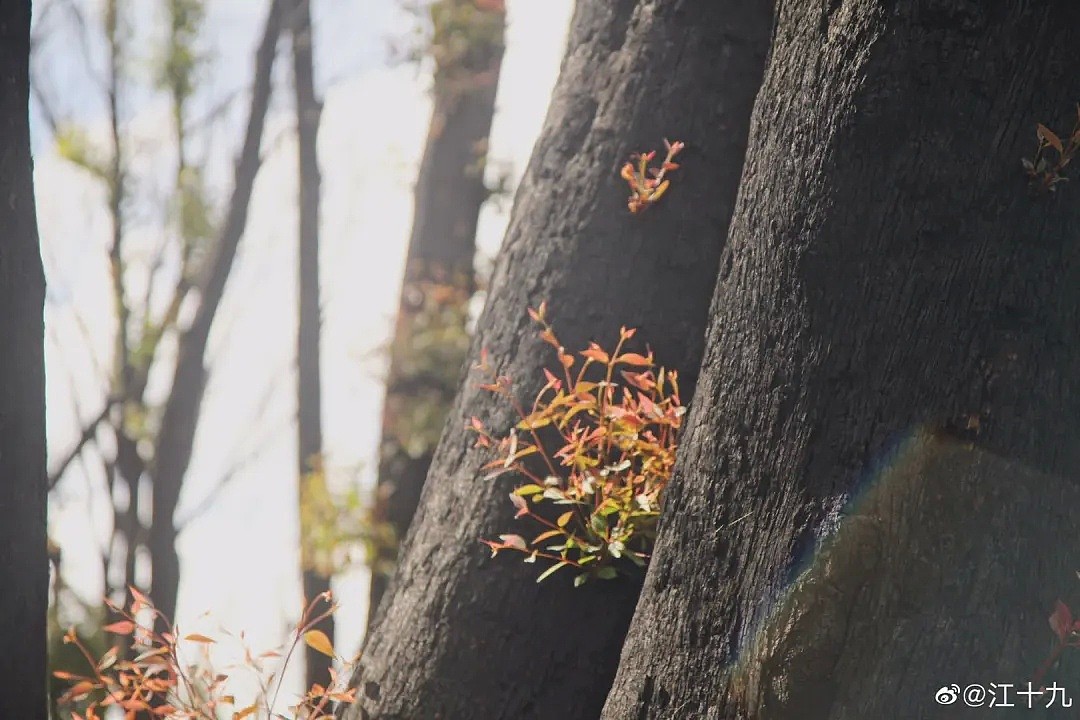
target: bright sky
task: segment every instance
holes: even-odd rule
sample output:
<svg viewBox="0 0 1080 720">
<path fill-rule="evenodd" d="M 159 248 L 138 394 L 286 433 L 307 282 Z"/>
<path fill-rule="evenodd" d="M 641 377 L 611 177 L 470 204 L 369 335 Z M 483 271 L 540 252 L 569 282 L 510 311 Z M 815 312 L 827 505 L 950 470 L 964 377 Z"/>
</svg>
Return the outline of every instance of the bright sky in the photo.
<svg viewBox="0 0 1080 720">
<path fill-rule="evenodd" d="M 248 228 L 211 341 L 212 376 L 178 519 L 183 522 L 229 468 L 252 454 L 214 506 L 194 519 L 179 541 L 183 571 L 177 621 L 188 626 L 209 609 L 218 624 L 247 633 L 254 647 L 276 646 L 295 619 L 300 597 L 297 550 L 293 348 L 295 333 L 295 146 L 292 138 L 285 55 L 278 60 L 278 93 L 267 128 L 269 157 L 258 178 Z M 382 397 L 380 348 L 385 342 L 396 301 L 412 210 L 412 183 L 430 112 L 424 72 L 387 63 L 389 42 L 406 36 L 411 25 L 394 0 L 313 0 L 318 84 L 325 101 L 319 146 L 324 191 L 322 209 L 324 434 L 328 463 L 343 477 L 370 485 Z M 72 406 L 77 397 L 83 421 L 98 413 L 103 394 L 95 362 L 107 365 L 112 331 L 106 258 L 111 232 L 101 184 L 56 156 L 39 113 L 34 113 L 35 174 L 43 252 L 49 284 L 47 364 L 50 456 L 54 464 L 73 446 L 81 423 Z M 496 167 L 509 163 L 515 185 L 529 158 L 561 60 L 572 0 L 508 0 L 509 32 L 490 153 Z M 51 503 L 50 533 L 62 545 L 67 579 L 88 600 L 102 594 L 98 545 L 107 538 L 109 515 L 92 455 L 86 472 L 75 465 Z M 104 109 L 69 21 L 39 22 L 34 74 L 57 114 L 77 120 L 95 138 L 105 133 Z M 206 42 L 214 57 L 207 91 L 197 102 L 205 109 L 250 83 L 252 58 L 268 2 L 215 0 L 207 3 Z M 146 97 L 129 107 L 125 123 L 137 140 L 140 198 L 149 207 L 171 173 L 168 109 L 160 98 Z M 360 641 L 366 609 L 366 574 L 359 570 L 337 581 L 339 649 L 350 654 Z M 207 147 L 217 159 L 211 182 L 227 193 L 229 166 L 247 109 L 242 97 Z M 505 229 L 507 204 L 502 211 L 489 204 L 482 216 L 478 241 L 484 255 L 494 255 Z M 136 29 L 161 25 L 153 13 L 160 3 L 138 0 Z M 101 0 L 75 0 L 93 20 Z M 148 49 L 132 60 L 133 72 L 146 72 Z M 77 316 L 88 326 L 91 343 L 78 330 Z M 152 239 L 153 217 L 144 222 L 147 243 Z M 101 48 L 90 41 L 89 55 L 100 60 Z M 37 21 L 49 2 L 34 2 Z"/>
</svg>

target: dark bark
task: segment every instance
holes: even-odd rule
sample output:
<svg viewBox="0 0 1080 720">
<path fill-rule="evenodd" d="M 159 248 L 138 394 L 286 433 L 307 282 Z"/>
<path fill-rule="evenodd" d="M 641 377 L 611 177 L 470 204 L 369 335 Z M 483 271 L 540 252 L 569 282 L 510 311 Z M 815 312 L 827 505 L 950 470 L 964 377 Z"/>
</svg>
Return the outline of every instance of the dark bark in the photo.
<svg viewBox="0 0 1080 720">
<path fill-rule="evenodd" d="M 1076 595 L 1075 469 L 1080 458 L 1080 203 L 1067 184 L 1054 193 L 1031 193 L 1019 160 L 1035 151 L 1035 122 L 1072 128 L 1080 95 L 1080 6 L 1066 0 L 1038 3 L 851 0 L 828 5 L 804 0 L 784 3 L 755 113 L 744 177 L 714 300 L 702 374 L 653 559 L 604 718 L 884 718 L 981 717 L 987 710 L 934 704 L 934 691 L 950 683 L 1023 683 L 1030 679 L 1053 641 L 1046 622 L 1055 598 Z"/>
<path fill-rule="evenodd" d="M 299 228 L 297 374 L 297 408 L 299 497 L 302 505 L 305 490 L 303 480 L 312 471 L 321 469 L 322 438 L 320 353 L 321 321 L 319 266 L 319 216 L 321 179 L 317 155 L 317 137 L 322 109 L 315 95 L 312 57 L 313 39 L 309 0 L 293 0 L 290 13 L 294 83 L 298 144 Z M 326 688 L 330 681 L 331 657 L 305 645 L 306 689 L 316 683 Z M 330 590 L 330 577 L 302 562 L 302 580 L 305 603 Z M 332 640 L 334 636 L 334 618 L 330 615 L 315 626 Z"/>
<path fill-rule="evenodd" d="M 541 368 L 557 362 L 537 338 L 525 310 L 547 299 L 555 327 L 568 348 L 582 348 L 589 339 L 610 343 L 622 325 L 641 328 L 637 338 L 652 345 L 661 364 L 681 371 L 689 395 L 702 349 L 707 306 L 738 183 L 751 106 L 763 66 L 769 26 L 768 3 L 581 0 L 575 11 L 567 53 L 542 133 L 517 195 L 509 230 L 494 273 L 489 298 L 472 345 L 472 359 L 485 347 L 497 371 L 515 378 L 522 398 L 538 389 Z M 361 699 L 346 718 L 572 719 L 597 717 L 608 687 L 640 584 L 624 580 L 590 583 L 575 590 L 570 573 L 536 584 L 537 567 L 503 555 L 492 559 L 478 540 L 515 530 L 508 498 L 514 479 L 485 480 L 479 466 L 490 459 L 463 426 L 475 414 L 497 432 L 508 430 L 514 419 L 506 402 L 474 387 L 475 376 L 463 382 L 436 454 L 396 574 L 380 608 L 354 680 Z M 626 210 L 627 189 L 618 173 L 629 152 L 659 145 L 664 135 L 689 142 L 673 186 L 658 206 L 637 217 Z"/>
<path fill-rule="evenodd" d="M 263 36 L 256 53 L 252 101 L 242 149 L 235 168 L 234 186 L 227 213 L 206 277 L 199 286 L 199 304 L 192 322 L 180 337 L 172 386 L 164 409 L 156 447 L 153 474 L 152 520 L 148 542 L 152 567 L 151 596 L 159 609 L 169 617 L 174 616 L 179 578 L 179 559 L 175 545 L 177 536 L 174 516 L 183 482 L 191 457 L 206 379 L 204 357 L 212 323 L 220 305 L 239 243 L 244 233 L 254 181 L 260 166 L 260 148 L 271 89 L 271 71 L 281 30 L 283 0 L 272 0 Z"/>
<path fill-rule="evenodd" d="M 0 6 L 0 335 L 5 349 L 0 354 L 0 576 L 5 580 L 0 596 L 0 675 L 7 691 L 0 693 L 0 717 L 42 720 L 47 716 L 46 621 L 49 570 L 46 531 L 46 474 L 43 311 L 45 284 L 39 249 L 34 201 L 28 113 L 31 4 L 25 0 L 13 0 Z"/>
<path fill-rule="evenodd" d="M 440 6 L 469 12 L 463 31 L 464 50 L 451 60 L 435 60 L 453 67 L 437 67 L 435 74 L 434 107 L 416 185 L 415 212 L 395 326 L 382 419 L 377 501 L 373 521 L 389 526 L 392 542 L 375 542 L 368 611 L 369 625 L 387 586 L 397 555 L 397 541 L 404 537 L 415 512 L 441 428 L 455 396 L 459 368 L 467 351 L 467 303 L 474 289 L 475 236 L 480 210 L 489 193 L 484 181 L 488 137 L 495 110 L 495 100 L 504 47 L 505 13 L 477 9 L 470 0 L 442 0 Z"/>
</svg>

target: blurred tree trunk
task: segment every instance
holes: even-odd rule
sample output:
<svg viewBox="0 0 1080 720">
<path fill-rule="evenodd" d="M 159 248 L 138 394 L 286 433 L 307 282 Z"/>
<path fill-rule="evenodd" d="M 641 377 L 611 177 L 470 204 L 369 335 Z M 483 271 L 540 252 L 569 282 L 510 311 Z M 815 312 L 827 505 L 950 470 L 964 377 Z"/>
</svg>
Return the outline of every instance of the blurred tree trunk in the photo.
<svg viewBox="0 0 1080 720">
<path fill-rule="evenodd" d="M 604 718 L 982 718 L 985 708 L 935 704 L 934 691 L 954 683 L 1017 683 L 1010 699 L 1027 716 L 1023 689 L 1054 644 L 1047 620 L 1057 598 L 1076 603 L 1080 445 L 1080 205 L 1071 182 L 1052 193 L 1029 186 L 1019 160 L 1035 152 L 1037 121 L 1072 132 L 1080 90 L 1080 6 L 1068 0 L 1038 3 L 844 2 L 826 12 L 818 1 L 785 1 L 757 107 L 740 195 L 713 307 L 706 358 L 653 560 Z M 1056 678 L 1075 696 L 1075 675 Z"/>
<path fill-rule="evenodd" d="M 156 443 L 153 472 L 152 520 L 148 543 L 152 567 L 151 595 L 157 607 L 169 617 L 174 617 L 179 579 L 179 559 L 176 547 L 177 531 L 174 517 L 185 475 L 191 459 L 206 378 L 204 356 L 214 318 L 220 305 L 238 246 L 244 232 L 255 178 L 261 165 L 260 149 L 271 90 L 271 71 L 281 30 L 284 0 L 272 0 L 263 35 L 255 57 L 255 75 L 248 121 L 242 148 L 235 166 L 233 190 L 224 224 L 213 248 L 205 276 L 197 280 L 200 301 L 191 323 L 180 336 L 173 382 L 166 402 Z"/>
<path fill-rule="evenodd" d="M 322 108 L 315 95 L 312 53 L 313 39 L 309 0 L 293 0 L 290 11 L 294 84 L 298 142 L 299 267 L 298 284 L 297 386 L 298 430 L 298 497 L 302 508 L 305 501 L 305 479 L 313 472 L 322 473 L 321 377 L 320 370 L 321 313 L 319 269 L 319 214 L 321 181 L 317 155 L 317 136 Z M 330 575 L 319 568 L 310 556 L 312 548 L 307 547 L 307 533 L 301 530 L 302 581 L 305 603 L 330 590 Z M 307 645 L 305 649 L 306 689 L 317 683 L 325 687 L 329 685 L 332 658 Z M 328 616 L 315 627 L 334 640 L 333 616 Z"/>
<path fill-rule="evenodd" d="M 470 353 L 474 360 L 485 347 L 494 368 L 514 379 L 520 397 L 531 397 L 543 382 L 541 369 L 556 362 L 539 339 L 525 309 L 546 300 L 561 340 L 571 349 L 617 337 L 620 325 L 640 328 L 638 338 L 654 347 L 659 363 L 679 370 L 689 397 L 701 356 L 708 307 L 739 179 L 752 102 L 758 87 L 769 37 L 770 5 L 764 1 L 580 0 L 576 8 L 563 67 L 542 132 L 517 195 L 509 227 Z M 401 560 L 364 647 L 362 663 L 353 678 L 360 702 L 344 714 L 348 718 L 596 718 L 610 684 L 641 583 L 622 579 L 574 588 L 569 574 L 536 583 L 538 569 L 503 556 L 493 559 L 478 541 L 513 529 L 513 508 L 507 498 L 514 478 L 485 479 L 481 466 L 490 459 L 464 426 L 475 415 L 496 432 L 509 430 L 515 419 L 503 399 L 463 382 L 433 460 L 417 512 L 402 548 Z M 673 185 L 659 205 L 638 216 L 629 214 L 619 169 L 631 152 L 659 145 L 664 136 L 689 142 Z"/>
<path fill-rule="evenodd" d="M 0 598 L 0 672 L 6 691 L 0 694 L 0 717 L 42 720 L 47 716 L 46 624 L 49 585 L 46 528 L 46 483 L 44 343 L 43 312 L 45 285 L 37 235 L 28 116 L 31 3 L 26 0 L 7 0 L 0 8 L 0 336 L 5 347 L 0 356 L 0 577 L 5 579 Z"/>
<path fill-rule="evenodd" d="M 478 216 L 489 192 L 484 182 L 487 150 L 504 47 L 505 13 L 501 5 L 483 9 L 473 0 L 442 0 L 431 7 L 433 32 L 430 50 L 435 63 L 433 94 L 434 108 L 417 180 L 414 218 L 393 338 L 382 421 L 377 496 L 373 518 L 378 540 L 374 544 L 368 617 L 370 625 L 396 562 L 397 546 L 412 520 L 439 436 L 449 411 L 468 347 L 468 303 L 475 289 L 473 266 Z"/>
</svg>

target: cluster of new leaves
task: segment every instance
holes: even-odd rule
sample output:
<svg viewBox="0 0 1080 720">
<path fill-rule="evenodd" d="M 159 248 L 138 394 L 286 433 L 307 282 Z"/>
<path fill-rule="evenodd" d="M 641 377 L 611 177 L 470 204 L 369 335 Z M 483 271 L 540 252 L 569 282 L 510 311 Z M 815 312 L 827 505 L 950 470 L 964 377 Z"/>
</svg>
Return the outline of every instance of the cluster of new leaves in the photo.
<svg viewBox="0 0 1080 720">
<path fill-rule="evenodd" d="M 636 330 L 623 328 L 612 354 L 593 343 L 576 358 L 564 349 L 545 317 L 545 304 L 529 314 L 541 327 L 540 338 L 555 349 L 560 368 L 559 374 L 544 369 L 546 382 L 528 410 L 515 398 L 511 379 L 493 372 L 484 353 L 478 367 L 490 380 L 479 387 L 507 398 L 514 406 L 520 419 L 507 437 L 495 438 L 477 417 L 469 421 L 479 446 L 494 449 L 497 455 L 486 467 L 493 477 L 510 471 L 527 480 L 510 495 L 519 519 L 527 518 L 542 531 L 530 540 L 518 534 L 500 535 L 498 541 L 484 540 L 495 556 L 500 550 L 518 551 L 529 564 L 540 558 L 553 562 L 538 578 L 538 583 L 565 566 L 577 569 L 574 585 L 584 584 L 590 577 L 613 579 L 620 569 L 635 570 L 644 566 L 652 550 L 663 492 L 674 466 L 678 433 L 685 410 L 680 401 L 676 372 L 656 367 L 652 356 L 623 351 Z"/>
<path fill-rule="evenodd" d="M 122 619 L 103 628 L 130 646 L 133 660 L 120 659 L 120 644 L 115 645 L 99 659 L 95 659 L 72 628 L 64 639 L 78 648 L 90 668 L 84 675 L 63 671 L 53 673 L 57 679 L 71 683 L 57 703 L 68 710 L 71 720 L 101 720 L 119 708 L 126 720 L 150 717 L 165 720 L 219 720 L 223 715 L 234 720 L 316 720 L 332 718 L 335 703 L 355 703 L 355 689 L 345 689 L 343 679 L 348 673 L 331 671 L 330 687 L 315 685 L 289 708 L 290 716 L 274 710 L 284 670 L 297 646 L 302 642 L 331 657 L 337 657 L 328 637 L 313 626 L 337 610 L 327 593 L 313 600 L 298 625 L 279 672 L 269 671 L 266 666 L 283 655 L 277 650 L 254 655 L 245 644 L 243 668 L 253 674 L 259 687 L 254 701 L 240 708 L 230 689 L 231 674 L 214 670 L 209 649 L 217 640 L 198 633 L 182 636 L 143 594 L 131 588 L 133 600 L 126 609 L 105 601 Z M 182 647 L 195 647 L 202 660 L 198 663 L 187 663 Z M 318 603 L 330 605 L 326 610 L 318 611 Z M 160 633 L 155 629 L 160 623 L 168 628 Z"/>
<path fill-rule="evenodd" d="M 655 150 L 642 154 L 632 154 L 631 161 L 622 166 L 621 176 L 630 185 L 631 195 L 628 201 L 628 207 L 631 213 L 641 212 L 660 199 L 669 187 L 670 181 L 665 177 L 668 172 L 678 169 L 679 165 L 673 162 L 674 157 L 685 147 L 681 141 L 672 143 L 664 139 L 667 154 L 662 164 L 658 168 L 649 165 L 655 157 Z"/>
<path fill-rule="evenodd" d="M 1032 159 L 1022 159 L 1023 167 L 1034 187 L 1046 191 L 1054 191 L 1058 183 L 1068 180 L 1063 174 L 1065 169 L 1080 150 L 1080 104 L 1077 109 L 1077 121 L 1071 133 L 1063 140 L 1058 135 L 1042 124 L 1036 125 L 1037 149 Z"/>
</svg>

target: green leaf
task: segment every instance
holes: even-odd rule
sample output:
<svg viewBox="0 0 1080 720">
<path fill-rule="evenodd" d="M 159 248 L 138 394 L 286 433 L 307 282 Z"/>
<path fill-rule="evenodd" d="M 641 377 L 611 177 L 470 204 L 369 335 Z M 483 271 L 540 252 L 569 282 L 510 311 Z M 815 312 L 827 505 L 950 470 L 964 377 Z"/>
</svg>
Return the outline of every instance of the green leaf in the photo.
<svg viewBox="0 0 1080 720">
<path fill-rule="evenodd" d="M 617 572 L 615 568 L 611 566 L 606 566 L 597 571 L 597 577 L 601 579 L 609 580 L 617 577 Z"/>
<path fill-rule="evenodd" d="M 536 582 L 539 583 L 563 567 L 569 565 L 569 562 L 562 561 L 557 563 L 546 570 L 537 578 Z"/>
<path fill-rule="evenodd" d="M 527 484 L 514 489 L 514 494 L 521 496 L 529 496 L 544 492 L 544 488 L 535 484 Z"/>
<path fill-rule="evenodd" d="M 588 581 L 589 575 L 588 573 L 581 573 L 575 577 L 574 582 L 574 587 L 579 587 L 583 585 Z"/>
<path fill-rule="evenodd" d="M 608 529 L 608 523 L 606 517 L 598 512 L 592 515 L 590 519 L 590 525 L 595 532 L 600 535 L 605 535 Z"/>
</svg>

